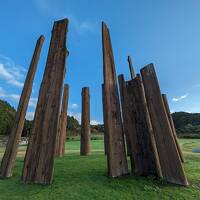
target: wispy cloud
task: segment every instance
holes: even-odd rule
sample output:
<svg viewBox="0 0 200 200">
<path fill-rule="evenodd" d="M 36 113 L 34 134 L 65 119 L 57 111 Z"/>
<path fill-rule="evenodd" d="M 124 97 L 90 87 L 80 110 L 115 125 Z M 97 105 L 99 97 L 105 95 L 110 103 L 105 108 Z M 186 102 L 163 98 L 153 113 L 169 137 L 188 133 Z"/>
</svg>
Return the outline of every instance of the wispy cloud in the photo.
<svg viewBox="0 0 200 200">
<path fill-rule="evenodd" d="M 26 119 L 29 120 L 33 120 L 34 118 L 34 116 L 35 112 L 27 112 L 26 115 Z"/>
<path fill-rule="evenodd" d="M 0 98 L 2 98 L 6 100 L 12 100 L 17 103 L 19 103 L 20 97 L 20 95 L 18 94 L 10 94 L 6 93 L 6 92 L 1 86 L 0 88 Z M 38 99 L 34 97 L 31 97 L 29 103 L 29 107 L 36 108 L 37 101 Z"/>
<path fill-rule="evenodd" d="M 187 94 L 189 93 L 185 94 L 179 97 L 176 97 L 172 98 L 172 101 L 177 102 L 182 100 L 188 97 L 189 94 Z"/>
<path fill-rule="evenodd" d="M 21 88 L 23 87 L 23 83 L 22 80 L 24 79 L 26 71 L 25 68 L 22 67 L 18 65 L 16 65 L 12 59 L 6 56 L 2 55 L 0 55 L 0 78 L 4 79 L 7 83 L 16 87 Z"/>
<path fill-rule="evenodd" d="M 91 120 L 90 123 L 91 125 L 95 125 L 102 124 L 101 122 L 95 120 Z"/>
<path fill-rule="evenodd" d="M 78 107 L 78 104 L 74 103 L 69 105 L 69 109 L 78 109 L 79 105 Z"/>
<path fill-rule="evenodd" d="M 81 113 L 79 112 L 75 113 L 77 112 L 74 112 L 68 111 L 68 115 L 71 116 L 72 116 L 76 119 L 78 119 L 76 120 L 80 123 L 78 124 L 81 124 Z"/>
</svg>

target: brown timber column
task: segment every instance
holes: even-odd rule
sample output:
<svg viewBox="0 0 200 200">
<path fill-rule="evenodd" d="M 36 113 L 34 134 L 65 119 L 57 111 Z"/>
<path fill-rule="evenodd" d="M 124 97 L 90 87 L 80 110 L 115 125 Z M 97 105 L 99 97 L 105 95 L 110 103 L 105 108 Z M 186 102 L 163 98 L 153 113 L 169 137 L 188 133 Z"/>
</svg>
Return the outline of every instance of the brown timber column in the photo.
<svg viewBox="0 0 200 200">
<path fill-rule="evenodd" d="M 135 74 L 134 76 L 134 71 L 131 58 L 132 57 L 128 56 L 129 70 L 130 68 L 131 79 L 135 79 L 134 78 Z"/>
<path fill-rule="evenodd" d="M 20 140 L 23 129 L 26 114 L 28 105 L 30 98 L 31 95 L 33 82 L 39 59 L 41 50 L 44 40 L 44 36 L 40 36 L 38 40 L 37 41 L 32 59 L 29 68 L 24 85 L 21 95 L 18 107 L 13 124 L 13 126 L 10 133 L 5 152 L 1 163 L 0 171 L 0 175 L 3 179 L 4 178 L 12 176 L 13 169 L 14 167 L 18 149 L 18 145 Z"/>
<path fill-rule="evenodd" d="M 22 177 L 22 181 L 25 183 L 32 183 L 49 184 L 52 182 L 55 151 L 56 139 L 59 123 L 60 106 L 61 102 L 62 90 L 63 82 L 66 69 L 65 68 L 67 51 L 66 46 L 66 36 L 68 24 L 68 20 L 66 19 L 55 22 L 53 27 L 48 55 L 46 63 L 46 66 L 42 82 L 40 88 L 39 96 L 35 114 L 34 119 L 32 130 L 28 145 L 24 162 Z"/>
<path fill-rule="evenodd" d="M 126 86 L 125 80 L 123 74 L 122 74 L 118 76 L 118 80 L 119 84 L 121 105 L 122 112 L 123 124 L 123 128 L 126 140 L 127 154 L 129 157 L 130 155 L 130 139 L 128 133 L 127 121 L 129 117 L 128 113 L 128 109 L 129 109 L 127 105 L 127 101 Z"/>
<path fill-rule="evenodd" d="M 117 177 L 128 173 L 128 168 L 124 140 L 124 136 L 121 117 L 119 97 L 117 85 L 117 81 L 115 69 L 114 59 L 110 37 L 109 31 L 105 23 L 102 23 L 102 32 L 103 54 L 103 61 L 104 83 L 104 107 L 105 107 L 104 111 L 106 111 L 105 126 L 108 129 L 104 132 L 107 134 L 106 140 L 107 138 L 107 153 L 108 175 L 110 177 Z"/>
<path fill-rule="evenodd" d="M 188 182 L 179 156 L 173 136 L 169 121 L 165 110 L 159 85 L 153 64 L 150 64 L 141 69 L 144 86 L 149 111 L 155 139 L 159 156 L 160 163 L 162 172 L 164 178 L 169 182 L 186 186 Z"/>
<path fill-rule="evenodd" d="M 62 107 L 60 116 L 59 121 L 59 126 L 58 133 L 56 141 L 56 148 L 55 155 L 60 157 L 64 156 L 65 150 L 66 133 L 67 121 L 67 110 L 68 104 L 69 90 L 69 86 L 70 85 L 66 84 L 64 86 L 63 98 L 62 103 Z"/>
<path fill-rule="evenodd" d="M 82 87 L 82 106 L 81 123 L 81 138 L 80 155 L 88 155 L 90 152 L 90 100 L 89 89 L 88 87 L 84 87 L 83 89 Z"/>
<path fill-rule="evenodd" d="M 130 139 L 131 155 L 131 164 L 132 170 L 138 175 L 148 176 L 149 175 L 153 175 L 161 177 L 162 175 L 159 159 L 152 127 L 148 110 L 144 91 L 143 84 L 141 80 L 140 75 L 137 75 L 136 78 L 126 82 L 127 95 L 126 99 L 127 105 L 127 116 L 128 114 L 127 124 L 128 134 Z M 134 159 L 134 164 L 132 163 Z"/>
<path fill-rule="evenodd" d="M 165 107 L 169 122 L 170 122 L 171 127 L 173 135 L 176 145 L 177 149 L 179 153 L 179 155 L 181 159 L 182 162 L 184 162 L 184 159 L 183 154 L 181 150 L 181 148 L 179 144 L 177 136 L 176 131 L 173 120 L 171 115 L 169 106 L 166 94 L 162 94 L 162 96 Z"/>
</svg>

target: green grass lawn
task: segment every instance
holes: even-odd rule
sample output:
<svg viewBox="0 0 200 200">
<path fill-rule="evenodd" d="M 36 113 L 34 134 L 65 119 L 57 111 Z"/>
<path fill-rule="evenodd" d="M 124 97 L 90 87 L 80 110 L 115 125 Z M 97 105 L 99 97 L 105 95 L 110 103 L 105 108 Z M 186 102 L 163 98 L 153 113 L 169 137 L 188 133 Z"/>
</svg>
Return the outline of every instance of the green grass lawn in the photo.
<svg viewBox="0 0 200 200">
<path fill-rule="evenodd" d="M 168 184 L 161 180 L 156 180 L 152 177 L 139 177 L 134 175 L 113 179 L 106 178 L 106 158 L 103 152 L 103 140 L 92 140 L 92 153 L 88 156 L 79 156 L 79 151 L 80 141 L 68 141 L 66 144 L 66 155 L 62 158 L 57 158 L 55 161 L 54 178 L 53 184 L 49 186 L 35 185 L 25 185 L 20 182 L 20 179 L 23 162 L 23 157 L 26 146 L 21 146 L 19 150 L 19 154 L 14 172 L 13 177 L 6 180 L 0 180 L 0 200 L 13 200 L 17 199 L 21 200 L 25 199 L 46 200 L 53 200 L 51 199 L 60 200 L 64 199 L 71 200 L 91 200 L 108 199 L 113 200 L 152 199 L 164 200 L 162 199 L 179 200 L 183 199 L 192 200 L 192 199 L 196 200 L 200 199 L 200 154 L 191 152 L 192 148 L 200 147 L 200 140 L 190 139 L 181 139 L 180 141 L 186 160 L 184 166 L 190 185 L 189 187 L 181 187 L 176 185 Z M 0 157 L 2 157 L 4 149 L 0 147 Z"/>
</svg>

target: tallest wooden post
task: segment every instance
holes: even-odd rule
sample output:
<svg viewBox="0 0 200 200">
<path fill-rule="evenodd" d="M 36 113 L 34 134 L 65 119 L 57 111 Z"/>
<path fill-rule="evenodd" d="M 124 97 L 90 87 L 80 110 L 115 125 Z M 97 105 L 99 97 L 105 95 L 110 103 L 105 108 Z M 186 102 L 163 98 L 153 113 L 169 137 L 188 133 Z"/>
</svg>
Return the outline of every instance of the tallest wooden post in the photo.
<svg viewBox="0 0 200 200">
<path fill-rule="evenodd" d="M 65 65 L 67 52 L 66 45 L 66 36 L 68 24 L 68 19 L 62 19 L 64 20 L 56 21 L 54 24 L 52 32 L 50 45 L 45 70 L 40 88 L 39 96 L 35 114 L 34 119 L 32 130 L 24 162 L 23 172 L 22 177 L 22 181 L 25 183 L 33 182 L 32 183 L 50 184 L 52 181 L 54 160 L 54 156 L 56 143 L 56 138 L 58 130 L 59 122 L 59 114 L 61 101 L 62 91 L 64 76 L 66 69 Z"/>
<path fill-rule="evenodd" d="M 109 31 L 105 23 L 103 21 L 102 26 L 102 32 L 103 54 L 103 62 L 104 84 L 104 99 L 103 97 L 104 112 L 106 112 L 106 117 L 104 118 L 104 122 L 106 130 L 105 130 L 107 142 L 107 152 L 108 174 L 111 177 L 117 177 L 128 173 L 128 168 L 126 155 L 124 141 L 124 136 L 121 117 L 120 108 L 119 97 L 117 83 L 115 68 L 114 59 L 110 37 Z"/>
</svg>

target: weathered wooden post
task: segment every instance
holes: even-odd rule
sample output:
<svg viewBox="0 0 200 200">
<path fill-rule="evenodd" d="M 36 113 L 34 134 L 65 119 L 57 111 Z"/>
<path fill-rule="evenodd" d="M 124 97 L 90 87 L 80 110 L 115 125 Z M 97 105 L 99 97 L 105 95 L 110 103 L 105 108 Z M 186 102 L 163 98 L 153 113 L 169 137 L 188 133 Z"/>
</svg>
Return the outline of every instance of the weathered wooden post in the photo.
<svg viewBox="0 0 200 200">
<path fill-rule="evenodd" d="M 90 98 L 89 89 L 88 87 L 84 87 L 83 89 L 82 87 L 82 105 L 81 122 L 81 136 L 80 151 L 80 155 L 88 155 L 90 152 L 91 145 L 90 144 L 91 137 L 90 132 Z"/>
<path fill-rule="evenodd" d="M 130 154 L 131 160 L 132 169 L 136 174 L 146 176 L 150 175 L 154 175 L 162 177 L 162 173 L 161 171 L 159 159 L 152 127 L 148 110 L 144 91 L 143 84 L 140 78 L 140 75 L 137 75 L 136 78 L 126 82 L 126 94 L 127 92 L 126 98 L 127 108 L 126 112 L 128 116 L 127 121 L 127 126 L 131 150 Z M 134 159 L 134 164 L 133 162 Z"/>
<path fill-rule="evenodd" d="M 130 139 L 128 133 L 127 121 L 128 119 L 126 118 L 129 118 L 128 111 L 127 109 L 129 109 L 127 105 L 127 101 L 126 86 L 125 80 L 123 74 L 122 74 L 118 76 L 118 80 L 119 84 L 120 94 L 121 106 L 123 122 L 123 128 L 126 140 L 127 154 L 129 157 L 130 155 Z"/>
<path fill-rule="evenodd" d="M 117 177 L 128 173 L 128 168 L 126 154 L 125 149 L 124 138 L 120 108 L 119 97 L 117 85 L 117 81 L 115 69 L 114 59 L 111 42 L 110 38 L 109 31 L 105 23 L 103 21 L 102 26 L 102 32 L 103 54 L 103 61 L 104 83 L 104 104 L 103 102 L 104 108 L 104 113 L 106 110 L 106 115 L 104 123 L 106 129 L 105 132 L 107 135 L 106 140 L 107 138 L 107 153 L 108 175 L 110 177 Z"/>
<path fill-rule="evenodd" d="M 144 86 L 146 97 L 150 115 L 152 125 L 155 139 L 157 148 L 159 154 L 159 158 L 163 177 L 169 182 L 186 186 L 188 183 L 176 146 L 173 135 L 170 125 L 164 106 L 157 77 L 154 69 L 153 64 L 150 64 L 141 69 Z"/>
<path fill-rule="evenodd" d="M 65 150 L 66 133 L 67 121 L 67 110 L 68 104 L 69 90 L 69 86 L 70 85 L 66 84 L 64 86 L 63 98 L 62 103 L 61 113 L 59 119 L 59 126 L 58 133 L 56 141 L 56 146 L 55 155 L 60 157 L 64 156 Z"/>
<path fill-rule="evenodd" d="M 134 71 L 131 58 L 132 57 L 128 56 L 129 69 L 130 71 L 131 79 L 134 79 L 135 75 L 134 76 Z"/>
<path fill-rule="evenodd" d="M 65 68 L 67 51 L 66 46 L 66 36 L 68 24 L 68 20 L 66 19 L 55 22 L 53 27 L 50 45 L 45 70 L 42 82 L 40 88 L 39 96 L 34 118 L 32 130 L 28 145 L 24 162 L 22 177 L 22 181 L 25 183 L 31 183 L 49 184 L 52 182 L 53 172 L 53 168 L 55 152 L 56 138 L 59 124 L 60 102 L 61 104 L 62 89 L 66 67 Z"/>
<path fill-rule="evenodd" d="M 184 159 L 183 154 L 181 150 L 181 148 L 179 144 L 177 136 L 176 131 L 173 120 L 171 115 L 169 106 L 166 94 L 162 94 L 162 96 L 164 104 L 168 118 L 168 119 L 170 123 L 173 135 L 176 145 L 177 149 L 179 153 L 179 155 L 181 159 L 182 162 L 184 162 Z"/>
<path fill-rule="evenodd" d="M 13 169 L 15 164 L 18 148 L 18 146 L 21 136 L 23 129 L 25 118 L 26 113 L 32 90 L 32 86 L 39 59 L 41 50 L 44 40 L 44 36 L 40 36 L 38 40 L 37 41 L 32 59 L 30 65 L 26 78 L 23 89 L 21 95 L 19 103 L 11 132 L 9 136 L 9 137 L 4 155 L 1 164 L 0 171 L 0 175 L 3 179 L 4 178 L 12 176 Z"/>
<path fill-rule="evenodd" d="M 104 92 L 104 84 L 102 84 L 102 98 L 103 112 L 103 120 L 105 123 L 106 119 L 106 109 L 104 103 L 105 102 L 104 97 L 105 97 Z M 107 135 L 106 130 L 109 128 L 105 127 L 106 124 L 104 123 L 104 152 L 106 156 L 107 152 L 107 145 L 108 147 L 107 142 L 107 137 L 108 133 Z"/>
</svg>

